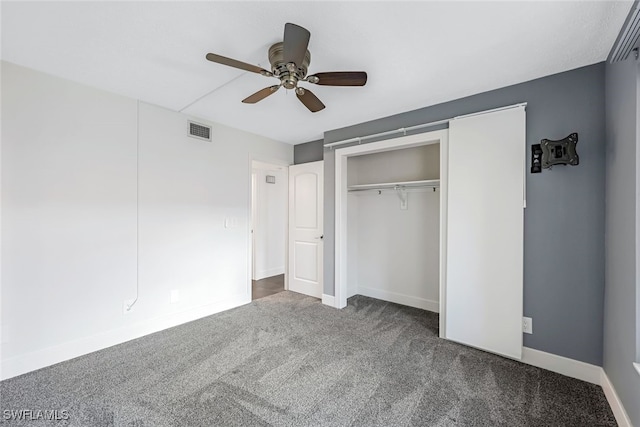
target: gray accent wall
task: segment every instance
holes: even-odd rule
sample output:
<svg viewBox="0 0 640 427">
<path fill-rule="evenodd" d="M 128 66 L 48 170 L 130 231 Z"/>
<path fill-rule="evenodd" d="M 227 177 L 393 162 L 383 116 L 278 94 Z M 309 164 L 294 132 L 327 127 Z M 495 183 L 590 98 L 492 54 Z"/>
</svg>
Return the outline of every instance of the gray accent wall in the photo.
<svg viewBox="0 0 640 427">
<path fill-rule="evenodd" d="M 640 358 L 637 346 L 640 342 L 638 321 L 640 313 L 638 270 L 640 252 L 638 247 L 640 234 L 638 213 L 639 165 L 640 152 L 638 148 L 640 133 L 640 102 L 639 63 L 633 59 L 607 65 L 606 70 L 606 218 L 605 222 L 606 278 L 604 309 L 604 368 L 633 424 L 640 427 L 640 376 L 631 365 Z"/>
<path fill-rule="evenodd" d="M 524 335 L 524 346 L 597 365 L 602 365 L 604 279 L 605 169 L 604 86 L 605 64 L 600 63 L 578 69 L 440 104 L 324 133 L 324 144 L 519 103 L 527 101 L 527 156 L 530 163 L 530 145 L 539 143 L 542 138 L 561 139 L 573 132 L 579 133 L 578 152 L 580 156 L 580 166 L 558 166 L 538 174 L 527 173 L 527 208 L 525 212 L 524 315 L 533 318 L 533 335 Z M 333 150 L 324 149 L 325 211 L 324 294 L 334 295 L 334 172 L 335 158 Z"/>
<path fill-rule="evenodd" d="M 318 161 L 323 159 L 323 140 L 317 140 L 309 142 L 300 144 L 294 146 L 294 164 L 299 164 L 311 162 Z"/>
</svg>

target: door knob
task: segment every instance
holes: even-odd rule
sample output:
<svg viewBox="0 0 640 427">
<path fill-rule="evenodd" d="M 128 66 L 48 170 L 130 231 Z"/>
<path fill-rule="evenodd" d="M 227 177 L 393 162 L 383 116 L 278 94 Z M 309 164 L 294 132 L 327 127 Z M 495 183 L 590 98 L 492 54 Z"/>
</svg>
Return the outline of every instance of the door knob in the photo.
<svg viewBox="0 0 640 427">
<path fill-rule="evenodd" d="M 322 235 L 318 237 L 315 237 L 316 240 L 320 239 L 321 241 L 323 239 L 323 235 Z"/>
</svg>

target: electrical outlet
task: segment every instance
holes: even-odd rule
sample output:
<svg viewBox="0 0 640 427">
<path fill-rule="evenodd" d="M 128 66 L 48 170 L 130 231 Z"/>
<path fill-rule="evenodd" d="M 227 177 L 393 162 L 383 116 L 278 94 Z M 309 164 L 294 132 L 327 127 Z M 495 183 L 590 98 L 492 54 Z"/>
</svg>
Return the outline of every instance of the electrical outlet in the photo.
<svg viewBox="0 0 640 427">
<path fill-rule="evenodd" d="M 134 311 L 134 307 L 133 305 L 135 301 L 135 299 L 128 299 L 123 301 L 123 314 L 129 314 Z"/>
<path fill-rule="evenodd" d="M 532 318 L 528 317 L 523 317 L 523 332 L 529 334 L 533 334 Z"/>
<path fill-rule="evenodd" d="M 180 301 L 180 294 L 178 289 L 175 289 L 170 291 L 170 303 L 173 304 L 174 304 Z"/>
</svg>

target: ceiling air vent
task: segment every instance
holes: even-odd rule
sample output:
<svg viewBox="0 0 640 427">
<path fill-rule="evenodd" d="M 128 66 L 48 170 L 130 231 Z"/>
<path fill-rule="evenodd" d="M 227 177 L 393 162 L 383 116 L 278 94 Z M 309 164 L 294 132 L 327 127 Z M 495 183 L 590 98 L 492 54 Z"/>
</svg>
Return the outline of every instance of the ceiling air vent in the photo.
<svg viewBox="0 0 640 427">
<path fill-rule="evenodd" d="M 211 127 L 207 126 L 197 123 L 189 121 L 188 123 L 189 125 L 188 135 L 192 137 L 197 138 L 202 140 L 211 141 Z"/>
<path fill-rule="evenodd" d="M 610 62 L 614 62 L 626 60 L 633 51 L 638 48 L 638 42 L 640 39 L 640 2 L 636 2 L 625 23 L 623 29 L 615 43 L 610 56 Z M 635 56 L 637 59 L 637 49 L 636 51 Z"/>
</svg>

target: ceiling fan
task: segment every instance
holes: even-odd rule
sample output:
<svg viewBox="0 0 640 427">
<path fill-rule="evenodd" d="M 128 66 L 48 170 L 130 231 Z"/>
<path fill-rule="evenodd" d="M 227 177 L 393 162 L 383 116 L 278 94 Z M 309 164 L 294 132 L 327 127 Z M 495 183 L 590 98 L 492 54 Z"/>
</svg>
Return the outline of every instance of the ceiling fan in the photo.
<svg viewBox="0 0 640 427">
<path fill-rule="evenodd" d="M 246 98 L 241 102 L 252 104 L 257 103 L 275 92 L 281 87 L 288 89 L 294 89 L 297 97 L 311 112 L 318 112 L 326 107 L 311 91 L 297 85 L 301 82 L 305 82 L 319 85 L 338 86 L 364 86 L 367 80 L 366 72 L 356 72 L 350 71 L 344 72 L 325 72 L 307 75 L 308 67 L 310 63 L 310 53 L 307 49 L 310 37 L 309 31 L 302 27 L 288 22 L 285 26 L 283 42 L 278 42 L 269 48 L 268 55 L 271 66 L 271 72 L 260 67 L 212 53 L 206 54 L 206 59 L 210 61 L 263 75 L 267 77 L 274 77 L 280 80 L 280 84 L 270 86 L 260 90 Z"/>
</svg>

